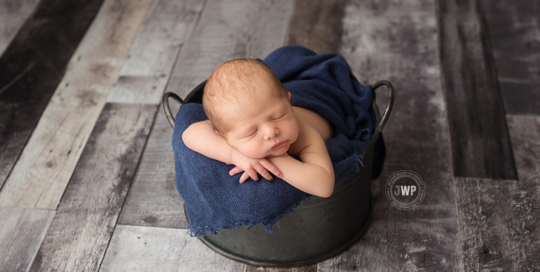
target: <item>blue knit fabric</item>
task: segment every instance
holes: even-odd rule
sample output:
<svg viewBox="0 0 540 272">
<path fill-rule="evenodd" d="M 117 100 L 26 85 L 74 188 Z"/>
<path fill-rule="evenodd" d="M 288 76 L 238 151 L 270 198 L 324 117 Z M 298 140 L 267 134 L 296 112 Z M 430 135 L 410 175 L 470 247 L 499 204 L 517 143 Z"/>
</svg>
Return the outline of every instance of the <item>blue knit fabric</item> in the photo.
<svg viewBox="0 0 540 272">
<path fill-rule="evenodd" d="M 227 173 L 235 167 L 206 157 L 187 148 L 182 140 L 182 132 L 193 123 L 208 119 L 201 104 L 189 103 L 181 107 L 177 115 L 172 143 L 175 157 L 176 187 L 184 201 L 189 221 L 189 234 L 193 237 L 205 236 L 205 232 L 218 235 L 219 229 L 232 229 L 242 225 L 250 229 L 259 224 L 263 224 L 267 232 L 272 232 L 272 225 L 278 224 L 282 217 L 298 208 L 303 200 L 310 199 L 310 195 L 299 190 L 275 176 L 273 182 L 260 177 L 258 182 L 250 178 L 245 183 L 239 183 L 240 173 L 232 177 Z M 299 46 L 286 46 L 273 51 L 264 61 L 274 72 L 291 94 L 291 105 L 307 108 L 318 113 L 335 126 L 334 137 L 326 142 L 328 152 L 332 161 L 336 178 L 336 187 L 351 171 L 361 171 L 363 155 L 355 154 L 366 146 L 374 131 L 373 121 L 369 113 L 372 95 L 371 86 L 363 86 L 357 81 L 345 59 L 339 54 L 317 54 L 306 48 Z M 379 161 L 375 166 L 374 172 L 380 172 L 384 158 L 379 156 Z M 381 141 L 377 146 L 384 148 L 381 136 Z"/>
</svg>

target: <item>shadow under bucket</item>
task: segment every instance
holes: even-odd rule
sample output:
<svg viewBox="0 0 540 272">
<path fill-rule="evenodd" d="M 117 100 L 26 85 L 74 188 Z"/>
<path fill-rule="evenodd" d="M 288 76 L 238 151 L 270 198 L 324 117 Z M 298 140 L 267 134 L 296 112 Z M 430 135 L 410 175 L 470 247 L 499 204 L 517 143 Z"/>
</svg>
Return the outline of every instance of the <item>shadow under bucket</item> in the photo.
<svg viewBox="0 0 540 272">
<path fill-rule="evenodd" d="M 314 264 L 336 256 L 347 250 L 361 238 L 370 224 L 373 212 L 374 203 L 371 196 L 371 182 L 374 146 L 390 114 L 393 105 L 394 91 L 391 83 L 383 80 L 372 85 L 373 91 L 383 85 L 387 86 L 389 94 L 387 107 L 382 118 L 376 103 L 372 99 L 372 105 L 370 113 L 376 125 L 373 135 L 369 142 L 358 154 L 365 153 L 363 162 L 365 167 L 361 167 L 360 172 L 353 172 L 343 180 L 341 184 L 335 187 L 333 194 L 328 198 L 322 198 L 315 196 L 300 203 L 303 206 L 297 209 L 291 214 L 283 216 L 278 226 L 272 226 L 273 233 L 267 233 L 262 225 L 257 225 L 251 230 L 243 227 L 227 230 L 219 230 L 219 235 L 213 235 L 206 232 L 206 236 L 199 238 L 203 243 L 221 255 L 240 262 L 256 266 L 275 267 L 294 267 Z M 171 112 L 167 99 L 171 97 L 183 105 L 187 103 L 202 103 L 202 95 L 206 81 L 198 86 L 183 100 L 175 94 L 168 92 L 163 95 L 163 107 L 170 123 L 174 128 L 174 117 Z"/>
</svg>

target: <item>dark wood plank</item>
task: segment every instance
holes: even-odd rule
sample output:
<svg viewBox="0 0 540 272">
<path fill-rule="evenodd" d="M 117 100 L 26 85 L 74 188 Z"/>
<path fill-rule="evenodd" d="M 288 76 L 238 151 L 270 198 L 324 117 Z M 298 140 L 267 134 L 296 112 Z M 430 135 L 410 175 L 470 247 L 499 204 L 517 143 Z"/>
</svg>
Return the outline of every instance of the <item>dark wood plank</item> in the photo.
<svg viewBox="0 0 540 272">
<path fill-rule="evenodd" d="M 235 58 L 243 57 L 262 58 L 284 43 L 288 22 L 293 10 L 293 2 L 285 0 L 272 2 L 243 0 L 223 1 L 208 1 L 205 6 L 200 19 L 190 38 L 184 44 L 173 71 L 166 91 L 174 92 L 184 97 L 196 86 L 207 78 L 214 68 L 223 62 Z M 174 156 L 171 145 L 172 130 L 161 108 L 160 108 L 133 184 L 123 209 L 119 223 L 128 225 L 187 228 L 188 224 L 183 211 L 183 202 L 176 190 L 174 184 Z M 175 102 L 171 100 L 171 104 L 176 106 Z M 177 107 L 172 112 L 177 112 Z"/>
<path fill-rule="evenodd" d="M 452 158 L 455 177 L 472 177 L 498 179 L 508 179 L 517 180 L 517 175 L 505 118 L 504 106 L 497 81 L 497 75 L 485 23 L 482 17 L 482 11 L 476 0 L 458 1 L 454 0 L 448 1 L 437 0 L 437 9 L 439 32 L 439 51 L 444 90 L 446 99 L 452 147 Z"/>
<path fill-rule="evenodd" d="M 540 229 L 538 222 L 540 215 L 540 194 L 538 187 L 540 180 L 540 117 L 533 116 L 507 115 L 510 134 L 520 180 L 500 180 L 469 178 L 456 178 L 458 193 L 456 198 L 459 210 L 460 223 L 463 240 L 464 265 L 467 271 L 535 271 L 540 269 L 540 242 L 537 238 L 540 234 Z"/>
<path fill-rule="evenodd" d="M 346 4 L 348 0 L 296 0 L 294 13 L 291 19 L 286 43 L 290 45 L 302 45 L 318 53 L 338 52 L 341 45 L 342 31 L 342 20 Z"/>
<path fill-rule="evenodd" d="M 100 270 L 104 272 L 109 271 L 113 272 L 124 271 L 131 272 L 139 271 L 143 272 L 150 271 L 205 271 L 210 272 L 219 271 L 244 272 L 244 264 L 231 260 L 213 251 L 200 241 L 191 237 L 185 229 L 176 229 L 133 226 L 118 225 L 115 230 Z"/>
<path fill-rule="evenodd" d="M 101 263 L 132 180 L 154 118 L 157 105 L 106 104 L 96 124 L 68 186 L 49 229 L 32 265 L 30 271 L 96 271 Z"/>
<path fill-rule="evenodd" d="M 540 1 L 522 1 L 482 0 L 486 21 L 488 27 L 502 95 L 507 114 L 531 114 L 540 115 Z"/>
<path fill-rule="evenodd" d="M 40 0 L 0 0 L 0 55 L 2 55 L 4 51 L 15 36 L 23 24 L 30 15 Z"/>
<path fill-rule="evenodd" d="M 319 271 L 462 271 L 460 238 L 455 198 L 456 194 L 452 174 L 448 127 L 444 97 L 442 90 L 437 53 L 437 28 L 434 2 L 427 0 L 403 1 L 368 1 L 356 0 L 347 5 L 345 11 L 341 52 L 362 84 L 370 84 L 383 79 L 391 81 L 395 89 L 395 103 L 390 117 L 383 130 L 387 151 L 385 164 L 380 178 L 372 183 L 372 195 L 376 200 L 372 222 L 367 232 L 357 244 L 343 254 L 319 264 Z M 390 176 L 398 170 L 412 170 L 423 178 L 425 185 L 425 198 L 421 204 L 412 210 L 401 210 L 391 206 L 385 195 L 385 186 Z M 381 88 L 377 94 L 377 103 L 383 112 L 386 105 L 386 88 Z"/>
<path fill-rule="evenodd" d="M 5 207 L 1 207 L 0 212 L 0 271 L 27 271 L 36 253 L 55 214 L 55 211 L 28 209 Z"/>
<path fill-rule="evenodd" d="M 131 48 L 156 0 L 108 0 L 103 5 L 88 31 L 70 61 L 66 73 L 48 104 L 4 186 L 0 192 L 0 205 L 46 209 L 56 209 L 80 156 L 106 101 L 113 84 L 117 81 L 119 74 Z"/>
<path fill-rule="evenodd" d="M 0 59 L 0 151 L 0 189 L 18 158 L 55 90 L 60 82 L 70 59 L 89 26 L 98 12 L 103 0 L 42 0 L 30 18 L 25 22 Z"/>
</svg>

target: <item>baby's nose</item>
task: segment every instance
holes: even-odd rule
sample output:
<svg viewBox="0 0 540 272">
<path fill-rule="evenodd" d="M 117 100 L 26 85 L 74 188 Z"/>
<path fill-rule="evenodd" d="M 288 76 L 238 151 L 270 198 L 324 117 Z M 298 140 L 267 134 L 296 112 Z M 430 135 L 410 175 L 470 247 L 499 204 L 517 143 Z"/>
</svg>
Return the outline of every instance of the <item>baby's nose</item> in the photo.
<svg viewBox="0 0 540 272">
<path fill-rule="evenodd" d="M 267 133 L 265 135 L 265 140 L 268 140 L 273 138 L 278 135 L 279 135 L 279 129 L 276 127 L 270 127 L 267 131 Z"/>
</svg>

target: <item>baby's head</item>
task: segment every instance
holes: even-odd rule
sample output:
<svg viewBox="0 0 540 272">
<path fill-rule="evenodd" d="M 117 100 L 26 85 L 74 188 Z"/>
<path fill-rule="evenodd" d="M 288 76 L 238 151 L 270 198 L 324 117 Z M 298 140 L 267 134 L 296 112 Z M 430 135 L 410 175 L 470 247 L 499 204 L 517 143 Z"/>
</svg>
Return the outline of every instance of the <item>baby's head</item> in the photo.
<svg viewBox="0 0 540 272">
<path fill-rule="evenodd" d="M 210 76 L 204 89 L 203 100 L 203 106 L 206 114 L 220 136 L 226 139 L 228 143 L 247 156 L 254 157 L 262 157 L 267 153 L 276 153 L 281 151 L 285 152 L 292 142 L 296 140 L 298 129 L 295 116 L 290 103 L 290 94 L 268 66 L 262 62 L 254 59 L 235 59 L 222 64 L 215 69 Z M 280 141 L 290 141 L 285 150 L 269 150 L 267 145 L 272 142 L 271 146 Z M 240 146 L 245 147 L 249 145 L 247 139 L 251 139 L 251 142 L 257 150 L 247 154 L 242 151 Z M 258 137 L 245 137 L 254 135 L 249 133 L 258 131 L 260 140 L 258 145 L 263 145 L 262 149 L 254 144 L 254 140 Z M 266 119 L 273 121 L 269 124 Z"/>
</svg>

